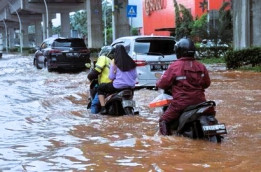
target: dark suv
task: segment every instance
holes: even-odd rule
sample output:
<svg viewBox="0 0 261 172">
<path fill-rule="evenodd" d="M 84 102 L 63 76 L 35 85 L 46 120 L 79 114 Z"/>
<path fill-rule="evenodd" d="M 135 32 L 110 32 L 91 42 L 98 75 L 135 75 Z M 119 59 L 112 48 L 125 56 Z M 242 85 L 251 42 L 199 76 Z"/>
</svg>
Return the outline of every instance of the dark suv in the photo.
<svg viewBox="0 0 261 172">
<path fill-rule="evenodd" d="M 33 64 L 39 69 L 46 67 L 49 71 L 62 68 L 63 69 L 84 69 L 85 67 L 85 63 L 90 63 L 90 52 L 87 48 L 85 44 L 83 39 L 79 38 L 49 38 L 45 40 L 44 40 L 40 47 L 38 47 L 36 52 L 35 52 Z"/>
</svg>

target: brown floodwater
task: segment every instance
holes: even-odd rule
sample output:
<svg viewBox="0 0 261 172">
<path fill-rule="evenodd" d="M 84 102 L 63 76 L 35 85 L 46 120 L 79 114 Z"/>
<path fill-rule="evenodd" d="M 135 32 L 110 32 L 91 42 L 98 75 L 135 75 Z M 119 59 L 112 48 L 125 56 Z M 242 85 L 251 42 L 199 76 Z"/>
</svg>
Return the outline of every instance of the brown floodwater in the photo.
<svg viewBox="0 0 261 172">
<path fill-rule="evenodd" d="M 261 73 L 234 71 L 227 71 L 223 65 L 208 66 L 212 83 L 206 91 L 206 98 L 217 102 L 217 119 L 222 123 L 226 124 L 228 132 L 221 144 L 216 144 L 200 140 L 192 140 L 187 138 L 175 136 L 162 137 L 158 133 L 158 120 L 161 113 L 161 108 L 149 109 L 148 104 L 161 93 L 159 91 L 143 89 L 135 91 L 135 98 L 137 107 L 140 112 L 139 116 L 122 116 L 118 117 L 102 116 L 98 114 L 91 114 L 86 108 L 88 93 L 88 83 L 86 79 L 87 71 L 70 73 L 62 72 L 49 72 L 45 69 L 37 70 L 32 64 L 33 56 L 4 55 L 0 62 L 0 130 L 1 134 L 0 141 L 0 171 L 26 171 L 30 172 L 49 171 L 124 171 L 139 172 L 200 171 L 228 171 L 261 171 Z"/>
</svg>

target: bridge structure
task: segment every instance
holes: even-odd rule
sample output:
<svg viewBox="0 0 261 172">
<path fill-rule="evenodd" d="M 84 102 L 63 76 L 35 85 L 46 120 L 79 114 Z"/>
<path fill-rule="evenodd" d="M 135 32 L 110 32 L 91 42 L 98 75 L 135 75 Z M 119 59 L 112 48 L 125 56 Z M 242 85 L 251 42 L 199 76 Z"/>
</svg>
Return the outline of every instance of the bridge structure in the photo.
<svg viewBox="0 0 261 172">
<path fill-rule="evenodd" d="M 85 9 L 87 13 L 87 23 L 88 39 L 87 44 L 89 48 L 99 48 L 103 46 L 104 42 L 103 36 L 102 7 L 102 0 L 0 0 L 0 33 L 3 37 L 4 47 L 10 48 L 15 46 L 14 37 L 15 39 L 15 31 L 19 29 L 19 39 L 21 48 L 30 46 L 28 28 L 30 26 L 34 26 L 35 30 L 34 36 L 35 44 L 38 45 L 45 39 L 53 35 L 51 30 L 52 20 L 56 17 L 56 13 L 60 13 L 61 19 L 61 37 L 71 37 L 70 20 L 70 13 Z M 128 0 L 116 0 L 124 8 L 119 8 L 113 12 L 114 36 L 115 38 L 128 35 L 130 34 L 129 20 L 126 16 L 126 7 L 128 4 Z"/>
</svg>

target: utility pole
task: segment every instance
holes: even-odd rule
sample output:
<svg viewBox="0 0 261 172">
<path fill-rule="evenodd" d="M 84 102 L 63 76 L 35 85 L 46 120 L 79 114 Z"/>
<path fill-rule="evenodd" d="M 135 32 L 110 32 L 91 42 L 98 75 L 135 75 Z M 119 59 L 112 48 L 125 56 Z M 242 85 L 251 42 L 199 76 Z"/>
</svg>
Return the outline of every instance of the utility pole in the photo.
<svg viewBox="0 0 261 172">
<path fill-rule="evenodd" d="M 112 40 L 113 42 L 116 38 L 116 34 L 115 19 L 115 7 L 114 9 L 115 5 L 114 0 L 112 0 L 112 32 L 113 40 Z"/>
</svg>

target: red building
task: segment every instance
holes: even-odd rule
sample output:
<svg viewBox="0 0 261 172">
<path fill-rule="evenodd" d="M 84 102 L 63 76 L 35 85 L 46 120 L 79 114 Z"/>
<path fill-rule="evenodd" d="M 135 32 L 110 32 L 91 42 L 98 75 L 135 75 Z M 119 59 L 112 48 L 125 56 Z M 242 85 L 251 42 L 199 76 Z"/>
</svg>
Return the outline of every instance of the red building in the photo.
<svg viewBox="0 0 261 172">
<path fill-rule="evenodd" d="M 175 26 L 175 15 L 174 0 L 143 0 L 143 27 L 141 30 L 141 34 L 144 35 L 163 35 L 167 36 L 171 34 L 174 30 Z M 194 19 L 197 17 L 199 17 L 210 10 L 218 10 L 222 5 L 224 1 L 231 1 L 229 0 L 177 0 L 177 3 L 180 4 L 184 5 L 186 8 L 190 10 L 192 15 Z"/>
</svg>

